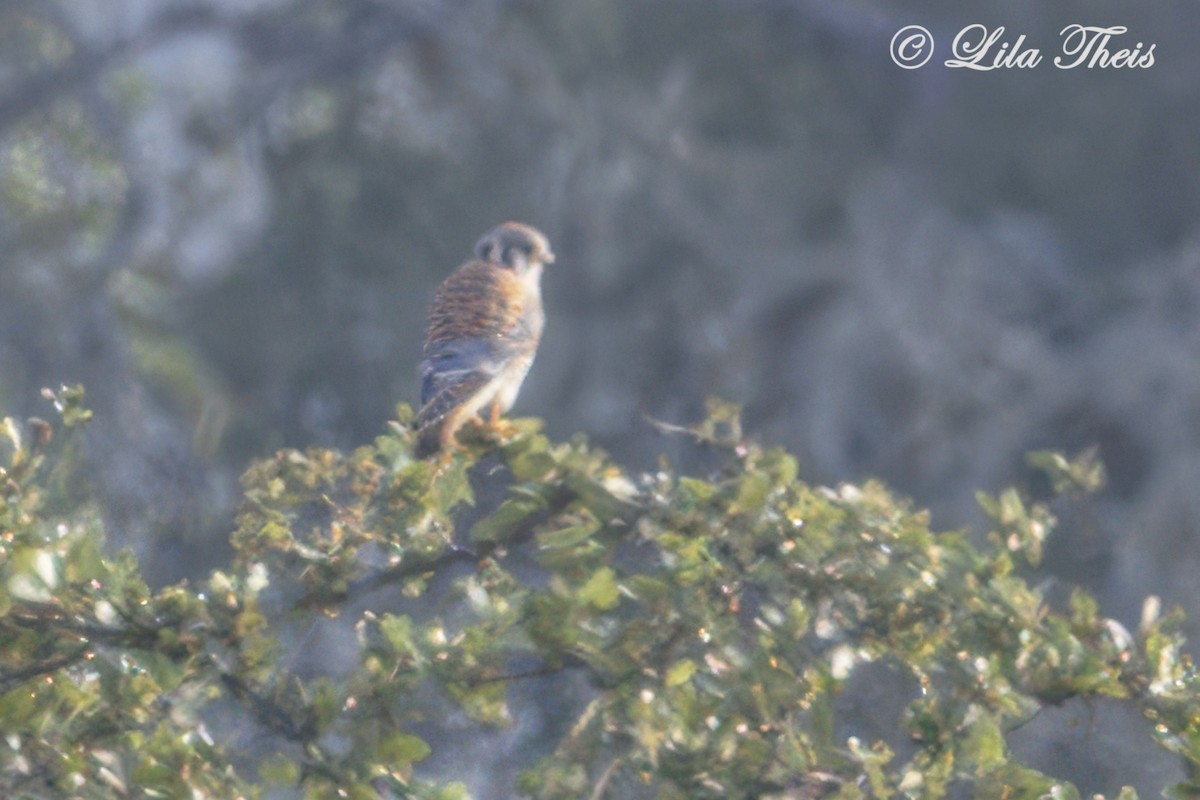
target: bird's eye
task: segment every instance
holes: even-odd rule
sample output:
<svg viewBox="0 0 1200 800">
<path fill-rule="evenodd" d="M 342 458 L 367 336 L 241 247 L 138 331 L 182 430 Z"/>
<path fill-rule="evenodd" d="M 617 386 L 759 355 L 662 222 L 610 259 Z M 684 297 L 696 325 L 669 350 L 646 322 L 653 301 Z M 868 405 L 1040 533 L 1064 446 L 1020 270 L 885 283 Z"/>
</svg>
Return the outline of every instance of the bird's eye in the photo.
<svg viewBox="0 0 1200 800">
<path fill-rule="evenodd" d="M 520 256 L 522 260 L 528 261 L 532 254 L 532 249 L 531 245 L 520 244 L 516 245 L 511 245 L 505 248 L 503 252 L 503 262 L 510 264 L 514 263 L 516 257 Z"/>
</svg>

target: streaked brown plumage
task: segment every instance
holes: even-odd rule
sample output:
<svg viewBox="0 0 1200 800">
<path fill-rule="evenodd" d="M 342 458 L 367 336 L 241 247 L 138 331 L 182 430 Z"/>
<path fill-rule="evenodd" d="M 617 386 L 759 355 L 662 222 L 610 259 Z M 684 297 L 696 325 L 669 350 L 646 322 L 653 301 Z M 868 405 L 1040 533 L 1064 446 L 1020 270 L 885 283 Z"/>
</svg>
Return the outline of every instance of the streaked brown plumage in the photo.
<svg viewBox="0 0 1200 800">
<path fill-rule="evenodd" d="M 418 421 L 418 454 L 423 456 L 452 447 L 457 430 L 483 408 L 490 405 L 490 423 L 496 428 L 500 414 L 510 409 L 534 357 L 544 323 L 540 289 L 542 266 L 555 260 L 545 236 L 535 229 L 522 223 L 506 222 L 487 232 L 475 247 L 475 258 L 462 265 L 439 286 L 431 307 L 421 366 L 422 394 Z"/>
</svg>

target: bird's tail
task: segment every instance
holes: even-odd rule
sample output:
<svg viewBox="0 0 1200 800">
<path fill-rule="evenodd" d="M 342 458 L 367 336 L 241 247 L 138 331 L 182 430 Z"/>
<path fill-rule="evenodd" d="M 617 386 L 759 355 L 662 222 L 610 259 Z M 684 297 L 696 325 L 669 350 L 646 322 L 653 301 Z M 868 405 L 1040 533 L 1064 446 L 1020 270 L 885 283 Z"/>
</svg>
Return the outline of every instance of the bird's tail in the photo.
<svg viewBox="0 0 1200 800">
<path fill-rule="evenodd" d="M 441 447 L 441 435 L 444 419 L 437 419 L 423 425 L 418 422 L 417 439 L 415 452 L 416 458 L 426 458 L 438 452 Z"/>
<path fill-rule="evenodd" d="M 458 416 L 458 409 L 476 393 L 485 387 L 492 376 L 486 372 L 478 371 L 471 372 L 458 371 L 434 376 L 429 385 L 429 398 L 419 410 L 416 423 L 418 432 L 416 454 L 420 458 L 424 458 L 441 450 L 443 432 L 447 424 L 452 424 L 452 420 Z"/>
</svg>

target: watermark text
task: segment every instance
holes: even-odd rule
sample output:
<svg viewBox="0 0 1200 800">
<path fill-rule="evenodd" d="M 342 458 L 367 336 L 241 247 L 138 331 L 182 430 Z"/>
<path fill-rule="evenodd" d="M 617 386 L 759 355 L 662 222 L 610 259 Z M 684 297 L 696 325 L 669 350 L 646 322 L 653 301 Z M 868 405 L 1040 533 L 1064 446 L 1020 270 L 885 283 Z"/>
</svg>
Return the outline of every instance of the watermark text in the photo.
<svg viewBox="0 0 1200 800">
<path fill-rule="evenodd" d="M 1058 70 L 1150 68 L 1155 62 L 1155 43 L 1147 44 L 1130 36 L 1127 26 L 1095 26 L 1072 23 L 1061 30 L 1049 60 Z M 989 27 L 975 22 L 957 32 L 949 46 L 950 54 L 942 63 L 944 67 L 980 71 L 990 71 L 998 69 L 1036 69 L 1046 60 L 1042 47 L 1035 46 L 1026 34 L 1009 35 L 1004 26 Z M 925 27 L 910 24 L 896 32 L 892 39 L 890 49 L 893 61 L 904 69 L 916 69 L 930 62 L 935 48 L 933 36 Z"/>
</svg>

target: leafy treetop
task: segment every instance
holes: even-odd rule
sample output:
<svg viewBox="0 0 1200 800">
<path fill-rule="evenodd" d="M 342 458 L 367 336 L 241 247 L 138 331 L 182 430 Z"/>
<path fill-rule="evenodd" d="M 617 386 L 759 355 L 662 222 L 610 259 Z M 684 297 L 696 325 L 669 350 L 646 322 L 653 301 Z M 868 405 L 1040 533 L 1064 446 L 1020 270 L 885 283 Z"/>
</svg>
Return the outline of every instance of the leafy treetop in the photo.
<svg viewBox="0 0 1200 800">
<path fill-rule="evenodd" d="M 1185 762 L 1192 778 L 1171 789 L 1179 797 L 1200 792 L 1200 681 L 1181 644 L 1178 612 L 1159 616 L 1151 603 L 1136 636 L 1099 615 L 1093 598 L 1077 590 L 1064 610 L 1054 610 L 1017 572 L 1037 560 L 1054 521 L 1045 505 L 1025 502 L 1016 491 L 978 498 L 993 524 L 982 550 L 961 533 L 931 532 L 928 516 L 875 482 L 824 489 L 801 481 L 794 457 L 744 438 L 735 408 L 713 401 L 708 420 L 685 431 L 723 459 L 716 473 L 690 477 L 663 463 L 654 473 L 632 477 L 581 437 L 553 444 L 527 419 L 505 444 L 469 432 L 463 449 L 446 462 L 416 460 L 409 408 L 373 443 L 349 453 L 317 448 L 281 451 L 247 469 L 231 564 L 195 588 L 185 583 L 150 591 L 129 552 L 111 559 L 103 550 L 101 514 L 79 496 L 71 430 L 88 420 L 79 388 L 50 393 L 68 435 L 56 438 L 48 422 L 4 420 L 0 498 L 0 783 L 5 797 L 257 797 L 354 798 L 467 798 L 467 787 L 422 772 L 420 765 L 438 744 L 438 725 L 456 709 L 483 731 L 513 721 L 512 685 L 567 673 L 582 676 L 566 725 L 535 749 L 503 794 L 540 798 L 941 797 L 964 784 L 980 797 L 1077 796 L 1073 787 L 1011 759 L 1005 734 L 1046 706 L 1073 697 L 1113 697 L 1138 706 L 1153 722 L 1153 737 Z M 897 727 L 904 748 L 839 736 L 837 698 L 857 669 L 870 661 L 891 667 L 911 695 Z M 1103 480 L 1097 462 L 1043 453 L 1031 457 L 1061 492 L 1091 491 Z M 327 616 L 353 627 L 352 645 L 329 660 L 305 650 L 306 632 Z"/>
</svg>

